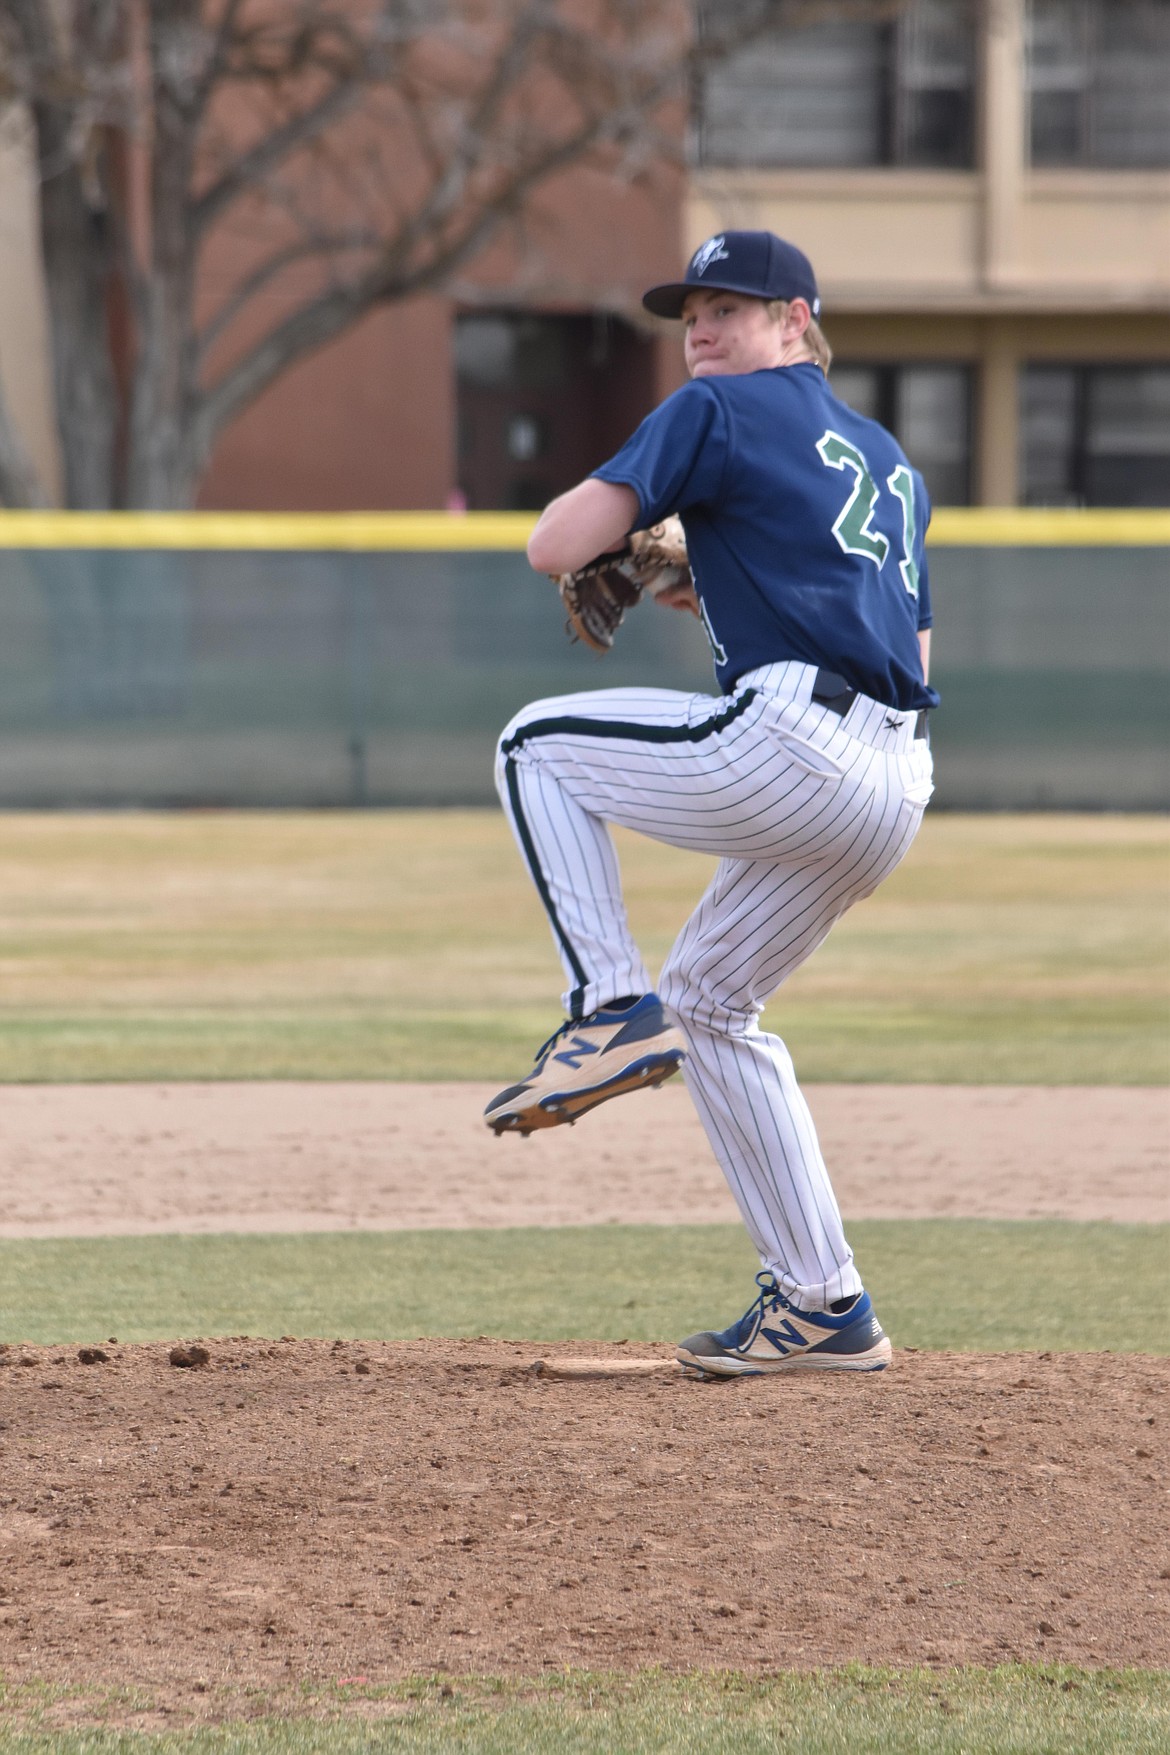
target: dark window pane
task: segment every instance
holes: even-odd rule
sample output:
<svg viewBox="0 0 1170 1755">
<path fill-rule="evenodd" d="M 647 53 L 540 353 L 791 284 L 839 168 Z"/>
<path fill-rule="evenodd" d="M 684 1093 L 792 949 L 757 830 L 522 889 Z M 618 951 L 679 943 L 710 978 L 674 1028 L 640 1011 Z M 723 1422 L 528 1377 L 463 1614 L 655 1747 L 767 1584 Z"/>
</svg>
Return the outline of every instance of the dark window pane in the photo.
<svg viewBox="0 0 1170 1755">
<path fill-rule="evenodd" d="M 510 382 L 514 370 L 515 350 L 515 322 L 507 315 L 474 315 L 460 318 L 455 327 L 453 348 L 456 371 L 461 380 L 484 388 L 495 388 Z"/>
<path fill-rule="evenodd" d="M 1090 506 L 1170 506 L 1170 368 L 1097 369 L 1089 373 L 1085 399 L 1085 499 Z"/>
<path fill-rule="evenodd" d="M 1091 62 L 1088 0 L 1030 0 L 1027 21 L 1027 84 L 1031 117 L 1031 161 L 1038 165 L 1080 162 L 1087 133 L 1087 106 Z"/>
<path fill-rule="evenodd" d="M 902 148 L 897 157 L 897 163 L 942 168 L 966 168 L 972 164 L 973 106 L 971 92 L 930 91 L 913 94 L 906 106 Z"/>
<path fill-rule="evenodd" d="M 895 23 L 831 20 L 767 33 L 712 65 L 700 79 L 696 95 L 695 135 L 698 162 L 709 165 L 855 166 L 897 163 L 953 166 L 973 163 L 974 0 L 913 0 Z M 700 0 L 700 30 L 706 41 L 721 41 L 757 9 L 738 0 Z"/>
<path fill-rule="evenodd" d="M 1034 93 L 1031 104 L 1031 163 L 1041 167 L 1081 163 L 1085 126 L 1083 93 L 1052 90 Z"/>
<path fill-rule="evenodd" d="M 1062 367 L 1036 366 L 1024 371 L 1021 388 L 1022 498 L 1025 505 L 1070 505 L 1129 507 L 1170 505 L 1170 366 Z"/>
<path fill-rule="evenodd" d="M 973 164 L 973 97 L 975 54 L 975 30 L 971 7 L 948 0 L 919 0 L 902 14 L 897 25 L 895 68 L 896 82 L 893 161 L 906 164 L 961 167 Z"/>
<path fill-rule="evenodd" d="M 482 388 L 517 388 L 539 391 L 562 388 L 569 374 L 572 346 L 572 323 L 524 313 L 486 313 L 461 316 L 456 326 L 454 348 L 456 369 L 459 379 Z"/>
<path fill-rule="evenodd" d="M 1161 167 L 1170 165 L 1170 7 L 1165 0 L 1125 0 L 1120 4 L 1096 4 L 1098 74 L 1093 92 L 1091 162 L 1105 166 Z"/>
<path fill-rule="evenodd" d="M 875 25 L 830 23 L 757 41 L 707 71 L 699 95 L 698 140 L 701 164 L 847 166 L 880 163 L 884 157 L 886 68 L 889 32 Z"/>
<path fill-rule="evenodd" d="M 1110 168 L 1170 166 L 1170 3 L 1166 0 L 1028 0 L 1027 75 L 1031 114 L 1031 157 L 1036 165 L 1081 164 Z"/>
<path fill-rule="evenodd" d="M 965 367 L 942 365 L 918 365 L 902 368 L 897 377 L 895 433 L 911 461 L 921 471 L 934 505 L 966 505 L 970 498 L 970 374 Z"/>
<path fill-rule="evenodd" d="M 1030 367 L 1024 371 L 1021 382 L 1020 433 L 1022 478 L 1021 499 L 1025 506 L 1064 506 L 1078 503 L 1075 484 L 1078 376 L 1073 368 L 1051 367 Z"/>
</svg>

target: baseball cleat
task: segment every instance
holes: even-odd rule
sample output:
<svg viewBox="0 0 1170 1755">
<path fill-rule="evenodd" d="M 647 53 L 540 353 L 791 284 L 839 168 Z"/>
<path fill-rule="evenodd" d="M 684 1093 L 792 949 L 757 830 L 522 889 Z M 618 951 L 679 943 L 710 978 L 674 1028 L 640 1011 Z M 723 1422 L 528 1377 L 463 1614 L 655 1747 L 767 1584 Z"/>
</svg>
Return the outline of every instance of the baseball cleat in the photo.
<svg viewBox="0 0 1170 1755">
<path fill-rule="evenodd" d="M 539 1049 L 532 1071 L 524 1081 L 502 1090 L 485 1109 L 485 1122 L 498 1136 L 508 1130 L 525 1135 L 535 1130 L 573 1122 L 582 1114 L 610 1099 L 636 1089 L 657 1086 L 676 1072 L 687 1054 L 682 1033 L 669 1023 L 657 996 L 649 993 L 623 1009 L 601 1008 L 579 1020 L 569 1020 Z"/>
<path fill-rule="evenodd" d="M 878 1371 L 890 1364 L 892 1346 L 877 1320 L 869 1294 L 862 1291 L 844 1313 L 801 1311 L 784 1297 L 773 1275 L 767 1271 L 756 1276 L 761 1293 L 742 1318 L 722 1332 L 703 1332 L 688 1337 L 676 1347 L 676 1357 L 689 1375 L 727 1377 L 770 1374 L 803 1369 Z"/>
</svg>

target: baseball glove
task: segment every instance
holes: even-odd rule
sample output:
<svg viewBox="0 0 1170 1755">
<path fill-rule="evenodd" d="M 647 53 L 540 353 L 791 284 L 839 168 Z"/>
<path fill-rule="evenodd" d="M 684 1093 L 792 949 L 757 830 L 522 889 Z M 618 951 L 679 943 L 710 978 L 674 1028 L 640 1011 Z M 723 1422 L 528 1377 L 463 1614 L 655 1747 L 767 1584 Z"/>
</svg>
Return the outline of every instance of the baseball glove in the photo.
<svg viewBox="0 0 1170 1755">
<path fill-rule="evenodd" d="M 659 525 L 630 534 L 620 549 L 603 554 L 576 571 L 558 576 L 556 582 L 567 616 L 566 628 L 571 637 L 603 655 L 610 650 L 625 612 L 639 601 L 644 592 L 652 596 L 691 580 L 685 536 L 680 520 L 672 516 Z"/>
</svg>

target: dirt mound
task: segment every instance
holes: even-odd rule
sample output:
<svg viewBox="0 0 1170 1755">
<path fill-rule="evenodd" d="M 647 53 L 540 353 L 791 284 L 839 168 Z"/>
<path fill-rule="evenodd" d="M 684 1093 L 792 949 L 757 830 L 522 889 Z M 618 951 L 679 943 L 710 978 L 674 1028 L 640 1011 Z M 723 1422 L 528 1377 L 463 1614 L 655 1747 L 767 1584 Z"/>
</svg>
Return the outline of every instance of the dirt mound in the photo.
<svg viewBox="0 0 1170 1755">
<path fill-rule="evenodd" d="M 713 1386 L 662 1373 L 569 1380 L 532 1369 L 537 1359 L 669 1357 L 669 1349 L 476 1342 L 371 1343 L 206 1341 L 209 1359 L 177 1368 L 168 1345 L 99 1348 L 108 1357 L 81 1363 L 77 1349 L 13 1348 L 0 1355 L 0 1662 L 5 1678 L 139 1685 L 173 1713 L 213 1717 L 225 1698 L 253 1688 L 252 1707 L 292 1700 L 303 1679 L 384 1681 L 429 1671 L 533 1673 L 550 1666 L 776 1669 L 848 1662 L 992 1663 L 1012 1658 L 1158 1666 L 1169 1662 L 1170 1543 L 1156 1507 L 1166 1490 L 1168 1359 L 1106 1355 L 896 1355 L 895 1369 L 875 1377 L 811 1376 Z"/>
</svg>

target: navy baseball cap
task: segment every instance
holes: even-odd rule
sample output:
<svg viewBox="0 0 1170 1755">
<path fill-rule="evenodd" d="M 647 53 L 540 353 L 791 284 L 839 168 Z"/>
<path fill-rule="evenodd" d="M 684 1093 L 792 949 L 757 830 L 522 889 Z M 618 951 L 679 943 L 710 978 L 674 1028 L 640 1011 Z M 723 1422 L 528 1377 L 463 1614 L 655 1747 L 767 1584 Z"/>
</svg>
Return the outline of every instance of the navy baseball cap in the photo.
<svg viewBox="0 0 1170 1755">
<path fill-rule="evenodd" d="M 807 300 L 814 318 L 819 318 L 821 302 L 811 262 L 798 248 L 767 231 L 728 231 L 709 238 L 692 256 L 682 281 L 653 287 L 643 295 L 642 305 L 656 316 L 679 319 L 686 296 L 695 289 L 713 289 L 736 292 L 765 300 L 787 300 L 798 297 Z"/>
</svg>

